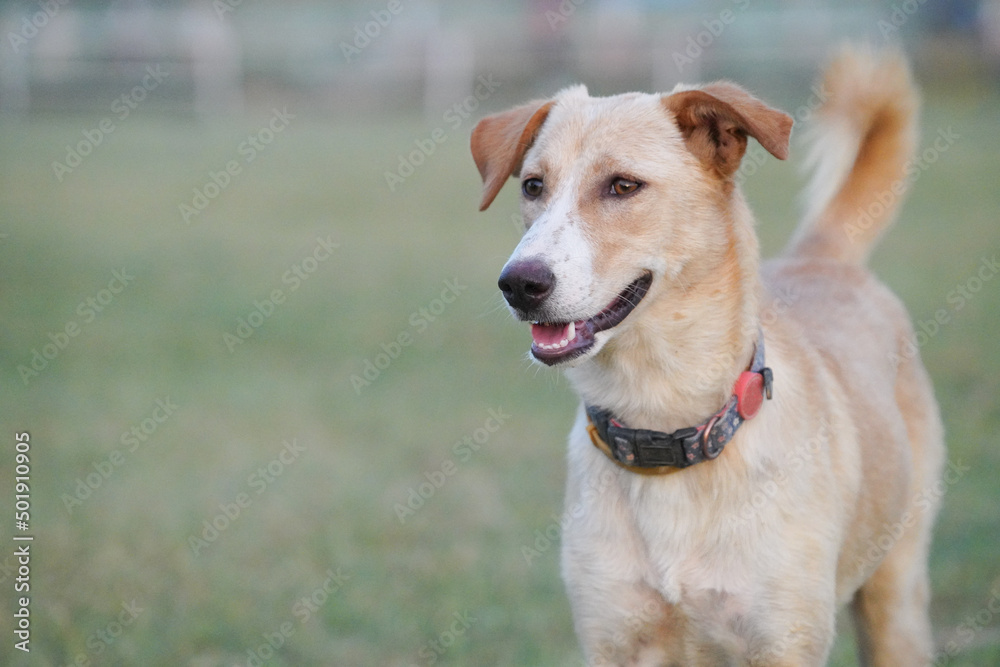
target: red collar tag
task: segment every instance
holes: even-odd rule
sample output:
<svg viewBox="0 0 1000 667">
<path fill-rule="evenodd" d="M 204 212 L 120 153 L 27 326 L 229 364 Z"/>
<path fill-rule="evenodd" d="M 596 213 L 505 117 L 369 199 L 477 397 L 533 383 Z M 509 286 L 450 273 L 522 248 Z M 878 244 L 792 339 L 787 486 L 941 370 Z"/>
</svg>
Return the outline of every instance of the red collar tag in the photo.
<svg viewBox="0 0 1000 667">
<path fill-rule="evenodd" d="M 735 383 L 733 392 L 737 399 L 737 409 L 741 417 L 745 420 L 753 418 L 761 408 L 764 398 L 765 380 L 763 375 L 759 372 L 749 371 L 743 371 Z"/>
</svg>

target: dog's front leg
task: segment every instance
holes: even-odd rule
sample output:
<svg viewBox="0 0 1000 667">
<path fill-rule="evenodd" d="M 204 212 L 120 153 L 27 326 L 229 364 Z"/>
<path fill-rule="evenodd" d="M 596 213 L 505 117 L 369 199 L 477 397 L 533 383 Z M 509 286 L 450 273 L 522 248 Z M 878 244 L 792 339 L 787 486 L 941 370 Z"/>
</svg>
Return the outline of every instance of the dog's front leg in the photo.
<svg viewBox="0 0 1000 667">
<path fill-rule="evenodd" d="M 574 618 L 575 629 L 589 667 L 660 667 L 686 664 L 680 658 L 682 651 L 683 620 L 674 607 L 667 604 L 659 594 L 642 584 L 622 582 L 612 583 L 605 580 L 598 587 L 580 568 L 563 566 Z"/>
<path fill-rule="evenodd" d="M 575 629 L 589 666 L 658 666 L 679 664 L 684 622 L 659 592 L 646 583 L 650 574 L 643 547 L 627 502 L 627 473 L 614 466 L 591 446 L 582 423 L 578 423 L 571 436 L 569 475 L 562 526 L 562 571 L 573 613 Z"/>
</svg>

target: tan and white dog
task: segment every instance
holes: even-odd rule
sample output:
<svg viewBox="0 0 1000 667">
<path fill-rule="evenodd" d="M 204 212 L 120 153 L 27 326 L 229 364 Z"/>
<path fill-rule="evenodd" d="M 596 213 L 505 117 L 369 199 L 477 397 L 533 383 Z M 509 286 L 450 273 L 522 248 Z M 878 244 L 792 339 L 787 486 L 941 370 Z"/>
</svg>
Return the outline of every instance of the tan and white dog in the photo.
<svg viewBox="0 0 1000 667">
<path fill-rule="evenodd" d="M 916 141 L 917 96 L 902 56 L 845 50 L 824 75 L 828 98 L 818 112 L 814 175 L 803 222 L 784 255 L 761 266 L 753 218 L 734 180 L 750 136 L 780 160 L 786 158 L 792 120 L 730 82 L 678 87 L 669 94 L 629 94 L 593 99 L 583 86 L 482 119 L 472 134 L 472 152 L 484 182 L 481 210 L 489 206 L 509 176 L 519 177 L 526 232 L 501 273 L 499 285 L 516 318 L 531 323 L 533 359 L 563 368 L 583 401 L 570 436 L 562 566 L 578 636 L 589 664 L 692 666 L 824 665 L 832 646 L 837 608 L 850 602 L 864 665 L 928 665 L 932 651 L 927 560 L 944 452 L 942 426 L 929 379 L 911 343 L 914 332 L 902 303 L 864 267 L 873 243 L 894 218 Z"/>
</svg>

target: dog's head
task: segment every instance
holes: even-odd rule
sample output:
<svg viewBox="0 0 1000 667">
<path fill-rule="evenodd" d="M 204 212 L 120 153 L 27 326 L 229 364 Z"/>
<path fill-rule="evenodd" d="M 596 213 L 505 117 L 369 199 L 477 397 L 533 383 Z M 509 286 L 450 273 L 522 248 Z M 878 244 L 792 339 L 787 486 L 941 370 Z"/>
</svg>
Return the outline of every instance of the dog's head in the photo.
<svg viewBox="0 0 1000 667">
<path fill-rule="evenodd" d="M 498 285 L 516 318 L 532 322 L 532 357 L 548 365 L 579 361 L 593 355 L 639 318 L 628 317 L 656 296 L 698 279 L 699 264 L 724 251 L 733 179 L 751 136 L 778 159 L 786 158 L 792 119 L 769 107 L 734 84 L 722 82 L 698 88 L 679 88 L 667 95 L 630 94 L 592 99 L 582 85 L 567 89 L 551 100 L 533 102 L 483 119 L 472 132 L 472 152 L 484 183 L 481 211 L 487 209 L 509 176 L 519 176 L 526 233 L 501 272 Z"/>
</svg>

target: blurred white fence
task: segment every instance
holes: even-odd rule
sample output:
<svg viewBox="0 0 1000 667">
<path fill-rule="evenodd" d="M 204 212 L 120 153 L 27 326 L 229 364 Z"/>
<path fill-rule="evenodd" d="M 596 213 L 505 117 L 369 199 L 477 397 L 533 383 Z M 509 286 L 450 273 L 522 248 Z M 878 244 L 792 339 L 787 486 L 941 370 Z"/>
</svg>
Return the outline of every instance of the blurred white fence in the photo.
<svg viewBox="0 0 1000 667">
<path fill-rule="evenodd" d="M 0 110 L 20 112 L 49 108 L 85 108 L 105 104 L 124 88 L 137 84 L 149 66 L 158 65 L 170 71 L 169 80 L 157 94 L 157 106 L 205 115 L 235 113 L 256 100 L 302 95 L 317 110 L 360 112 L 421 109 L 429 116 L 438 116 L 453 103 L 475 93 L 478 76 L 493 76 L 513 99 L 550 92 L 573 81 L 587 81 L 596 92 L 616 92 L 628 89 L 666 90 L 679 81 L 698 81 L 725 68 L 744 68 L 758 76 L 784 77 L 791 73 L 812 73 L 837 42 L 849 36 L 879 40 L 883 10 L 875 5 L 839 7 L 795 3 L 791 9 L 760 9 L 748 0 L 713 3 L 680 3 L 680 8 L 652 10 L 633 2 L 602 0 L 535 1 L 532 9 L 496 7 L 449 15 L 431 0 L 379 0 L 359 9 L 359 5 L 244 5 L 241 0 L 209 0 L 171 7 L 136 1 L 101 10 L 75 7 L 69 0 L 49 0 L 33 5 L 9 5 L 0 19 Z"/>
</svg>

